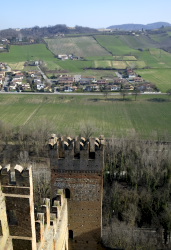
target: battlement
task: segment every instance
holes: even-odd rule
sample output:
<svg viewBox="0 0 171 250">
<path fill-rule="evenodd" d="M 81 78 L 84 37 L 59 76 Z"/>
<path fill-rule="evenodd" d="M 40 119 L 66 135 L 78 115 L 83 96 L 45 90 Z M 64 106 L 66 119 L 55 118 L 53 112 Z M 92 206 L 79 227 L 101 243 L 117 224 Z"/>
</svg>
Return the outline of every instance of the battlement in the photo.
<svg viewBox="0 0 171 250">
<path fill-rule="evenodd" d="M 54 134 L 53 133 L 48 143 L 49 147 L 49 154 L 51 162 L 51 167 L 54 168 L 53 166 L 58 166 L 58 170 L 76 170 L 93 171 L 97 171 L 101 170 L 103 166 L 104 150 L 105 141 L 103 135 L 98 138 L 91 138 L 87 139 L 83 137 L 72 138 L 70 137 L 61 137 L 59 138 Z"/>
<path fill-rule="evenodd" d="M 62 229 L 61 224 L 66 228 L 67 228 L 67 203 L 65 198 L 64 197 L 64 192 L 63 190 L 59 190 L 56 196 L 53 200 L 52 203 L 52 207 L 50 204 L 50 199 L 47 199 L 47 198 L 43 200 L 43 204 L 41 207 L 41 211 L 38 213 L 36 215 L 35 228 L 36 226 L 36 235 L 37 249 L 42 249 L 43 246 L 44 248 L 45 249 L 52 249 L 52 247 L 50 247 L 50 244 L 54 244 L 53 239 L 56 239 L 56 243 L 58 246 L 60 241 L 63 242 L 63 237 L 64 237 Z M 51 241 L 49 241 L 49 236 L 51 239 Z M 66 217 L 65 219 L 63 218 Z"/>
<path fill-rule="evenodd" d="M 65 137 L 63 136 L 59 138 L 55 135 L 57 134 L 52 134 L 49 140 L 48 144 L 50 149 L 57 149 L 58 153 L 58 157 L 61 158 L 65 157 L 65 152 L 67 153 L 66 151 L 70 151 L 72 152 L 74 157 L 78 157 L 77 155 L 80 151 L 85 150 L 89 151 L 90 152 L 94 152 L 98 150 L 102 150 L 105 143 L 104 137 L 102 136 L 101 136 L 98 138 L 88 138 L 88 139 L 84 137 L 75 137 L 77 138 Z"/>
<path fill-rule="evenodd" d="M 24 168 L 20 165 L 11 166 L 9 163 L 8 165 L 4 166 L 5 167 L 0 166 L 0 179 L 1 185 L 6 186 L 11 186 L 11 185 L 15 186 L 26 187 L 30 187 L 30 180 L 31 170 L 31 166 L 29 166 L 26 168 Z"/>
</svg>

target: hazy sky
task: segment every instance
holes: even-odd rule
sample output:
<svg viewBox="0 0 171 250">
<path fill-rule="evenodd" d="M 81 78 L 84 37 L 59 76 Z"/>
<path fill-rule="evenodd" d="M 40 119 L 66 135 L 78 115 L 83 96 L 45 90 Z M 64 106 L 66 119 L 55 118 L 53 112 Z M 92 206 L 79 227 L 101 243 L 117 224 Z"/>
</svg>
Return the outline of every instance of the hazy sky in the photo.
<svg viewBox="0 0 171 250">
<path fill-rule="evenodd" d="M 60 24 L 65 24 L 72 27 L 76 25 L 85 26 L 96 28 L 101 28 L 116 24 L 133 23 L 145 24 L 155 22 L 162 21 L 171 23 L 171 0 L 121 0 L 51 0 L 9 0 L 7 1 L 2 1 L 0 6 L 1 10 L 0 19 L 0 29 L 13 28 L 33 27 L 37 25 L 41 27 L 44 26 Z"/>
</svg>

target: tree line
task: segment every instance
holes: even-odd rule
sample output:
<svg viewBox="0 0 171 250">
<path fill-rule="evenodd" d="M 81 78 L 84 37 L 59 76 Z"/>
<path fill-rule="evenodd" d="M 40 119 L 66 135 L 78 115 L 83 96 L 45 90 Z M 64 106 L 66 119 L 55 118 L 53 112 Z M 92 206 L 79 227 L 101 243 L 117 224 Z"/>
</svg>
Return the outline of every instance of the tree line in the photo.
<svg viewBox="0 0 171 250">
<path fill-rule="evenodd" d="M 104 240 L 106 244 L 113 248 L 134 249 L 170 249 L 171 246 L 169 240 L 171 228 L 171 148 L 171 144 L 151 141 L 141 141 L 135 138 L 133 140 L 119 139 L 112 139 L 108 141 L 105 153 L 105 175 L 104 173 L 105 186 L 103 223 L 108 233 Z M 143 232 L 147 232 L 149 229 L 149 232 L 145 237 Z"/>
</svg>

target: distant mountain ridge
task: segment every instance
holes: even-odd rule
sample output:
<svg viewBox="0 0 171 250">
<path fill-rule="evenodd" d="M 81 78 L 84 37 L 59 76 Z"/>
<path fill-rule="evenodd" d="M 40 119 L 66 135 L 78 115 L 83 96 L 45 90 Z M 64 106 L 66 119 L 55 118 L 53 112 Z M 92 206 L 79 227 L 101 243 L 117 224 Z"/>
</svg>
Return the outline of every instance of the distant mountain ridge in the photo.
<svg viewBox="0 0 171 250">
<path fill-rule="evenodd" d="M 133 30 L 131 31 L 136 30 L 140 30 L 144 29 L 145 30 L 149 30 L 158 29 L 162 27 L 166 27 L 171 26 L 171 24 L 166 22 L 154 22 L 156 23 L 146 24 L 148 25 L 140 24 L 126 24 L 118 25 L 114 25 L 107 27 L 109 29 L 113 29 L 126 30 L 128 31 Z"/>
</svg>

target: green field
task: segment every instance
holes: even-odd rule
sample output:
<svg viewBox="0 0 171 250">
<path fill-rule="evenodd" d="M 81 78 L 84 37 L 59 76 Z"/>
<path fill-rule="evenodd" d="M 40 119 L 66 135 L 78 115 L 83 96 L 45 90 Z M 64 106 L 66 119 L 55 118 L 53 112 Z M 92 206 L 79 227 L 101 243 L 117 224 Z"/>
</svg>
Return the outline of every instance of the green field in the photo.
<svg viewBox="0 0 171 250">
<path fill-rule="evenodd" d="M 127 100 L 123 101 L 121 96 L 109 96 L 107 100 L 102 96 L 89 96 L 37 95 L 15 94 L 6 95 L 0 94 L 0 113 L 1 121 L 11 124 L 15 127 L 19 125 L 28 126 L 35 126 L 35 124 L 42 124 L 45 120 L 49 127 L 53 127 L 54 132 L 63 134 L 78 135 L 83 131 L 84 126 L 88 126 L 94 129 L 94 135 L 98 135 L 103 134 L 107 137 L 112 135 L 116 137 L 121 136 L 130 136 L 139 135 L 143 138 L 151 138 L 155 139 L 167 136 L 167 140 L 171 139 L 171 116 L 170 109 L 171 101 L 168 96 L 164 95 L 138 96 L 137 101 L 134 101 L 134 97 L 130 96 Z"/>
<path fill-rule="evenodd" d="M 41 60 L 45 62 L 45 63 L 49 69 L 52 69 L 59 68 L 58 64 L 57 63 L 58 61 L 50 51 L 46 48 L 45 44 L 35 44 L 33 45 L 25 45 L 21 46 L 13 45 L 10 47 L 10 52 L 8 53 L 0 53 L 0 62 L 5 62 L 11 64 L 12 68 L 15 69 L 18 62 L 19 64 L 18 69 L 21 69 L 22 71 L 21 64 L 27 61 Z"/>
<path fill-rule="evenodd" d="M 171 89 L 171 70 L 169 69 L 147 69 L 145 70 L 138 70 L 137 73 L 141 75 L 144 79 L 156 84 L 158 87 L 162 92 L 166 92 L 169 89 Z"/>
<path fill-rule="evenodd" d="M 134 56 L 112 56 L 114 57 L 114 60 L 118 61 L 116 60 L 127 61 L 135 61 L 138 59 Z"/>
<path fill-rule="evenodd" d="M 105 60 L 101 61 L 100 60 L 96 60 L 95 62 L 94 60 L 94 67 L 97 68 L 105 68 L 103 69 L 108 68 L 122 69 L 126 69 L 127 65 L 125 61 L 117 61 L 107 60 L 109 61 Z"/>
<path fill-rule="evenodd" d="M 13 45 L 10 47 L 10 52 L 8 53 L 1 53 L 0 56 L 0 61 L 10 63 L 14 63 L 26 61 L 33 60 L 43 60 L 46 58 L 47 62 L 49 60 L 53 60 L 55 59 L 52 53 L 48 50 L 44 44 L 35 44 L 33 45 L 25 45 L 21 46 Z"/>
<path fill-rule="evenodd" d="M 142 62 L 138 64 L 138 68 L 142 66 L 142 68 L 144 67 L 157 68 L 171 68 L 171 54 L 160 49 L 157 49 L 156 46 L 155 41 L 149 39 L 144 36 L 134 37 L 136 36 L 113 36 L 105 35 L 101 36 L 96 34 L 96 38 L 99 43 L 100 44 L 111 52 L 114 56 L 114 58 L 120 58 L 125 61 L 132 60 L 130 59 L 126 59 L 126 55 L 129 58 L 134 58 L 134 60 L 140 61 Z"/>
<path fill-rule="evenodd" d="M 83 75 L 84 69 L 85 68 L 91 68 L 92 66 L 92 61 L 88 61 L 76 60 L 77 61 L 68 60 L 64 61 L 60 60 L 58 63 L 59 66 L 64 69 L 70 71 L 68 72 L 82 73 Z"/>
<path fill-rule="evenodd" d="M 104 35 L 96 35 L 95 37 L 97 41 L 98 41 L 100 45 L 104 47 L 114 55 L 117 56 L 127 55 L 131 55 L 136 51 L 128 46 L 126 42 L 122 40 L 120 36 Z"/>
<path fill-rule="evenodd" d="M 150 38 L 152 39 L 158 43 L 162 44 L 160 45 L 164 44 L 165 45 L 171 42 L 171 37 L 170 39 L 169 31 L 168 33 L 154 34 L 152 35 L 151 33 Z"/>
<path fill-rule="evenodd" d="M 50 39 L 45 39 L 46 43 L 48 44 L 48 48 L 56 55 L 61 54 L 73 54 L 80 57 L 102 56 L 109 56 L 110 54 L 103 48 L 97 43 L 93 37 L 83 36 L 85 37 L 73 37 Z"/>
<path fill-rule="evenodd" d="M 124 35 L 120 36 L 120 39 L 126 43 L 130 48 L 136 49 L 143 48 L 143 49 L 148 48 L 155 48 L 157 47 L 157 43 L 148 37 L 149 36 L 144 35 L 140 34 L 142 35 Z"/>
<path fill-rule="evenodd" d="M 24 68 L 24 66 L 25 62 L 18 62 L 14 63 L 8 63 L 8 64 L 12 70 L 23 70 Z M 36 68 L 37 68 L 37 67 L 36 66 Z"/>
</svg>

